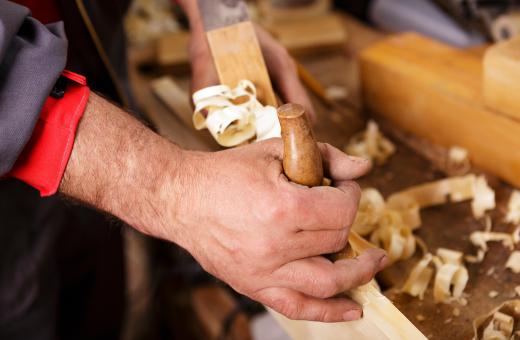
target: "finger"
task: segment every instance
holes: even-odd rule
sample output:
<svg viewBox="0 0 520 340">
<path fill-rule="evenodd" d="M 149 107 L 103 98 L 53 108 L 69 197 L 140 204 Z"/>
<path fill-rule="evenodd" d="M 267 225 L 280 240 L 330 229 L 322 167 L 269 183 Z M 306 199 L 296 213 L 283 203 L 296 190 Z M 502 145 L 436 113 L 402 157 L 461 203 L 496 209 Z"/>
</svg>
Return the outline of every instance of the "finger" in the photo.
<svg viewBox="0 0 520 340">
<path fill-rule="evenodd" d="M 336 181 L 351 180 L 362 176 L 368 172 L 371 168 L 371 162 L 365 159 L 348 155 L 345 153 L 327 143 L 318 143 L 322 154 L 324 169 L 329 177 L 330 176 L 332 180 Z"/>
<path fill-rule="evenodd" d="M 352 300 L 342 297 L 326 299 L 319 299 L 307 296 L 298 292 L 289 289 L 279 288 L 268 288 L 259 292 L 254 298 L 290 319 L 326 322 L 354 321 L 362 317 L 362 310 L 360 306 Z"/>
<path fill-rule="evenodd" d="M 301 231 L 289 236 L 285 236 L 284 241 L 280 242 L 280 249 L 274 249 L 273 253 L 277 254 L 278 259 L 277 266 L 297 260 L 312 257 L 339 252 L 346 247 L 348 240 L 348 232 L 347 228 L 342 230 L 310 231 Z"/>
<path fill-rule="evenodd" d="M 361 193 L 359 186 L 355 182 L 340 182 L 338 187 L 316 187 L 310 188 L 289 183 L 284 185 L 290 185 L 289 194 L 285 203 L 287 211 L 294 212 L 295 217 L 294 226 L 297 230 L 333 230 L 344 229 L 350 227 L 355 217 Z"/>
<path fill-rule="evenodd" d="M 255 27 L 267 67 L 274 84 L 285 102 L 290 102 L 302 105 L 305 109 L 307 116 L 312 123 L 316 121 L 314 110 L 310 99 L 306 91 L 299 78 L 295 62 L 285 48 L 278 43 L 271 35 L 259 27 Z"/>
<path fill-rule="evenodd" d="M 273 273 L 277 285 L 286 288 L 292 289 L 313 297 L 322 298 L 328 298 L 357 287 L 367 283 L 374 278 L 375 274 L 387 265 L 386 253 L 380 249 L 369 249 L 357 257 L 350 259 L 344 259 L 332 262 L 323 257 L 317 257 L 299 260 L 284 265 Z"/>
</svg>

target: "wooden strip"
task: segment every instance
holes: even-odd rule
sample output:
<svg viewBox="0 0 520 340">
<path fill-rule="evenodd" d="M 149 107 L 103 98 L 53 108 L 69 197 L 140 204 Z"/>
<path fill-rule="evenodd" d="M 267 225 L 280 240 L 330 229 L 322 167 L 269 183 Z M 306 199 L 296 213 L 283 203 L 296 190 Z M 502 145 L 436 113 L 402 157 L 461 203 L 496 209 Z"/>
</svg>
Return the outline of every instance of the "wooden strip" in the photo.
<svg viewBox="0 0 520 340">
<path fill-rule="evenodd" d="M 215 64 L 221 83 L 229 86 L 233 88 L 237 86 L 238 82 L 244 79 L 248 79 L 254 83 L 257 89 L 260 102 L 265 105 L 278 106 L 276 98 L 255 32 L 254 28 L 251 22 L 242 22 L 242 23 L 206 32 Z"/>
<path fill-rule="evenodd" d="M 484 99 L 487 106 L 509 116 L 520 120 L 520 36 L 505 42 L 495 45 L 487 50 L 484 59 Z"/>
<path fill-rule="evenodd" d="M 346 42 L 347 38 L 347 32 L 340 19 L 336 14 L 328 14 L 319 17 L 294 21 L 288 21 L 286 20 L 278 22 L 265 23 L 265 27 L 292 55 L 316 55 L 317 53 L 329 51 L 340 51 Z"/>
<path fill-rule="evenodd" d="M 189 64 L 189 56 L 188 47 L 190 36 L 189 32 L 182 31 L 168 34 L 157 40 L 157 61 L 159 65 L 171 67 L 187 67 Z"/>
<path fill-rule="evenodd" d="M 171 77 L 165 76 L 160 78 L 156 79 L 151 82 L 151 86 L 155 95 L 174 113 L 175 113 L 184 124 L 189 128 L 193 128 L 193 122 L 192 118 L 193 114 L 193 110 L 190 97 L 187 92 L 180 88 Z"/>
<path fill-rule="evenodd" d="M 472 162 L 485 170 L 492 172 L 516 185 L 520 184 L 520 124 L 484 107 L 480 90 L 482 85 L 481 74 L 481 63 L 477 57 L 415 34 L 404 34 L 389 38 L 365 50 L 361 56 L 361 69 L 364 103 L 371 112 L 384 117 L 405 130 L 419 135 L 434 143 L 447 147 L 457 145 L 465 148 L 469 151 Z"/>
</svg>

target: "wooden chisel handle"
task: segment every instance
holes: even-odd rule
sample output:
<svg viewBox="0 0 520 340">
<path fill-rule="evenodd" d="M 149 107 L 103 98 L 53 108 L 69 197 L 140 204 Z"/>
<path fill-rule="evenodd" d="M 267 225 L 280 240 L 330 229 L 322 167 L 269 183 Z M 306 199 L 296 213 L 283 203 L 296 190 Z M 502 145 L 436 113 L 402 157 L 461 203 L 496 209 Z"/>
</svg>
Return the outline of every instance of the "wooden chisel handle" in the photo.
<svg viewBox="0 0 520 340">
<path fill-rule="evenodd" d="M 288 179 L 295 183 L 311 187 L 324 184 L 323 167 L 323 162 L 320 150 L 313 134 L 312 129 L 306 117 L 304 108 L 300 105 L 296 104 L 286 104 L 278 108 L 278 117 L 280 122 L 282 139 L 284 145 L 283 166 L 284 172 Z M 354 257 L 356 253 L 360 253 L 375 246 L 370 243 L 351 230 L 349 238 L 349 243 L 352 248 L 347 247 L 342 251 L 332 256 L 334 260 L 348 257 Z"/>
<path fill-rule="evenodd" d="M 306 117 L 304 108 L 300 105 L 296 104 L 286 104 L 278 108 L 278 117 L 280 122 L 282 139 L 284 144 L 283 167 L 285 173 L 289 180 L 295 183 L 311 187 L 321 185 L 323 181 L 323 164 L 320 150 L 313 135 L 312 129 Z"/>
</svg>

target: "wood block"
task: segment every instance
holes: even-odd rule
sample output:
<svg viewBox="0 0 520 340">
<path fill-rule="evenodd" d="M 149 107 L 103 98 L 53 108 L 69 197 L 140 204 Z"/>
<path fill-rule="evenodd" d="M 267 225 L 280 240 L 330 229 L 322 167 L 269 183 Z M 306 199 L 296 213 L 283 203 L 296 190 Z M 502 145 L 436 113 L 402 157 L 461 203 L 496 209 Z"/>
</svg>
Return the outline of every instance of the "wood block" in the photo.
<svg viewBox="0 0 520 340">
<path fill-rule="evenodd" d="M 484 74 L 483 87 L 485 104 L 490 108 L 497 110 L 516 119 L 520 119 L 520 36 L 495 45 L 489 48 L 486 53 L 484 59 Z"/>
<path fill-rule="evenodd" d="M 486 108 L 481 95 L 482 79 L 482 61 L 472 53 L 467 53 L 418 35 L 409 33 L 391 37 L 375 44 L 362 52 L 360 61 L 363 96 L 366 108 L 375 114 L 383 117 L 407 131 L 414 133 L 434 143 L 447 147 L 457 145 L 466 148 L 469 152 L 472 162 L 484 170 L 494 173 L 515 185 L 520 187 L 520 123 Z"/>
<path fill-rule="evenodd" d="M 276 6 L 273 0 L 260 0 L 258 3 L 258 7 L 263 21 L 273 23 L 279 23 L 287 21 L 296 21 L 304 19 L 312 19 L 323 15 L 329 12 L 331 8 L 331 0 L 314 0 L 310 5 L 294 6 Z"/>
<path fill-rule="evenodd" d="M 190 36 L 190 32 L 185 31 L 178 32 L 166 35 L 158 40 L 157 45 L 157 61 L 160 66 L 174 66 L 186 67 L 189 63 L 189 58 L 188 47 Z"/>
<path fill-rule="evenodd" d="M 251 22 L 242 22 L 242 23 L 214 30 L 207 32 L 207 35 L 213 58 L 221 83 L 234 88 L 240 80 L 247 79 L 253 82 L 257 88 L 258 96 L 259 100 L 265 105 L 271 105 L 277 107 L 277 102 L 257 38 L 254 28 Z"/>
<path fill-rule="evenodd" d="M 302 55 L 303 54 L 315 54 L 324 50 L 341 49 L 345 44 L 347 37 L 347 32 L 340 19 L 336 14 L 329 14 L 309 19 L 282 21 L 264 25 L 268 31 L 292 54 Z"/>
<path fill-rule="evenodd" d="M 193 128 L 193 123 L 192 119 L 193 113 L 193 109 L 191 105 L 191 99 L 189 94 L 185 91 L 169 76 L 164 76 L 151 82 L 151 86 L 154 93 L 182 122 L 189 128 Z"/>
</svg>

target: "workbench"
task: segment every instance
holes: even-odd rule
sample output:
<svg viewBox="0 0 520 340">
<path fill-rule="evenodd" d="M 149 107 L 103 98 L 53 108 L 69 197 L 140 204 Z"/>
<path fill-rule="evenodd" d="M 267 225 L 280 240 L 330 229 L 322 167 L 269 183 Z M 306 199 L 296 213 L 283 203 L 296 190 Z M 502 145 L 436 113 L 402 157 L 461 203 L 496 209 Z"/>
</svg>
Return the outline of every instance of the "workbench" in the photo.
<svg viewBox="0 0 520 340">
<path fill-rule="evenodd" d="M 520 275 L 516 275 L 505 269 L 504 265 L 511 252 L 498 243 L 490 243 L 490 250 L 481 264 L 467 264 L 470 276 L 466 291 L 468 303 L 465 307 L 457 304 L 434 304 L 430 286 L 423 300 L 398 293 L 400 288 L 414 264 L 419 260 L 420 250 L 412 259 L 396 263 L 379 275 L 379 281 L 387 297 L 430 339 L 469 339 L 473 337 L 472 322 L 474 318 L 491 310 L 502 302 L 515 297 L 514 287 L 520 284 Z M 349 139 L 360 127 L 358 123 L 352 123 L 362 110 L 356 56 L 362 48 L 381 38 L 382 34 L 371 30 L 349 17 L 344 16 L 343 20 L 349 36 L 347 45 L 340 51 L 303 58 L 299 60 L 318 79 L 326 86 L 342 86 L 348 90 L 347 98 L 341 104 L 344 108 L 338 112 L 332 112 L 313 96 L 313 100 L 318 118 L 315 131 L 318 140 L 329 143 L 341 149 L 346 145 Z M 159 133 L 185 148 L 210 151 L 219 149 L 207 131 L 196 131 L 188 124 L 190 117 L 175 116 L 152 92 L 148 82 L 164 74 L 159 70 L 150 69 L 142 73 L 142 62 L 153 58 L 154 49 L 140 49 L 130 50 L 130 77 L 138 103 Z M 431 252 L 441 247 L 462 251 L 466 254 L 473 254 L 477 252 L 468 240 L 470 232 L 484 229 L 483 223 L 474 219 L 468 203 L 449 204 L 422 210 L 423 225 L 416 233 L 427 245 Z M 406 138 L 401 135 L 399 140 L 393 139 L 397 147 L 397 152 L 386 165 L 377 167 L 359 181 L 362 187 L 375 187 L 386 197 L 392 193 L 410 186 L 445 177 L 437 167 L 407 145 Z M 488 176 L 489 183 L 496 192 L 497 207 L 491 214 L 494 230 L 511 232 L 513 227 L 502 223 L 508 198 L 513 188 L 494 177 Z M 171 75 L 186 92 L 189 88 L 189 74 L 180 72 Z M 382 123 L 383 130 L 391 136 L 395 135 L 395 127 Z M 498 296 L 492 298 L 488 295 L 491 290 L 498 291 Z M 454 307 L 461 311 L 458 316 L 454 315 Z M 479 48 L 474 53 L 481 53 Z"/>
</svg>

